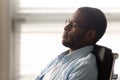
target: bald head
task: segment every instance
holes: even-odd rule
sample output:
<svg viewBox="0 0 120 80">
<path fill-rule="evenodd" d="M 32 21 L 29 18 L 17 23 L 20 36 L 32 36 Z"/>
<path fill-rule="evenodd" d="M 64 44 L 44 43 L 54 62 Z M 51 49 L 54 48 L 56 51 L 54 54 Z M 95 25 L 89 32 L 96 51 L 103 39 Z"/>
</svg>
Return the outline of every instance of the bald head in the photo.
<svg viewBox="0 0 120 80">
<path fill-rule="evenodd" d="M 96 35 L 96 40 L 94 41 L 97 41 L 102 37 L 106 30 L 107 25 L 107 21 L 105 16 L 103 12 L 99 9 L 90 7 L 80 7 L 82 8 L 78 8 L 78 10 L 76 11 L 81 12 L 85 15 L 84 23 L 87 23 L 85 24 L 87 29 L 92 29 L 96 30 L 97 34 Z"/>
</svg>

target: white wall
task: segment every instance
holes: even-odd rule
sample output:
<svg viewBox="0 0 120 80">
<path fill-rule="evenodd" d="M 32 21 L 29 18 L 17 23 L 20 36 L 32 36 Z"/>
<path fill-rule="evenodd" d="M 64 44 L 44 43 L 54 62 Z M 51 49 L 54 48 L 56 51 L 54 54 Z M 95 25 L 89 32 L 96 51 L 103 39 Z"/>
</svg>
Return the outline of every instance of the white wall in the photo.
<svg viewBox="0 0 120 80">
<path fill-rule="evenodd" d="M 11 37 L 10 28 L 11 30 L 10 25 L 11 25 L 10 22 L 10 15 L 8 2 L 10 1 L 6 0 L 0 0 L 0 80 L 10 80 L 10 74 L 9 76 L 10 70 L 10 64 L 9 66 L 10 62 L 10 46 L 9 48 L 10 44 L 9 41 L 10 43 L 10 35 Z"/>
</svg>

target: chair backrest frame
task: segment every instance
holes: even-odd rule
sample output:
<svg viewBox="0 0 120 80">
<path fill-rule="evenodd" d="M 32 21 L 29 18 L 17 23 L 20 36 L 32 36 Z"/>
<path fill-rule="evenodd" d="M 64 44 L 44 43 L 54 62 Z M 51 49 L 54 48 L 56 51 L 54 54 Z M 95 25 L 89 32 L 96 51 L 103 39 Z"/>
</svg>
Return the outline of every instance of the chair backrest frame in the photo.
<svg viewBox="0 0 120 80">
<path fill-rule="evenodd" d="M 97 45 L 95 45 L 94 48 L 94 52 L 93 53 L 96 57 L 97 64 L 98 68 L 98 80 L 111 80 L 111 78 L 113 71 L 114 59 L 115 61 L 114 56 L 114 54 L 113 54 L 111 49 L 103 46 Z"/>
</svg>

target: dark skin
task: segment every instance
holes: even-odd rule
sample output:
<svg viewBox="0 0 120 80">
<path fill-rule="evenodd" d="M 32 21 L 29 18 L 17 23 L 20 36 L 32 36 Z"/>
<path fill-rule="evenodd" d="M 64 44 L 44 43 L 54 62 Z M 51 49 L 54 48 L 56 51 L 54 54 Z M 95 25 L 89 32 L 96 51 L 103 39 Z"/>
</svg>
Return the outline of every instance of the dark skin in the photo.
<svg viewBox="0 0 120 80">
<path fill-rule="evenodd" d="M 70 23 L 66 25 L 64 29 L 63 40 L 62 41 L 63 45 L 70 48 L 70 52 L 83 47 L 86 46 L 93 44 L 94 44 L 94 40 L 96 32 L 95 30 L 89 30 L 84 28 L 84 25 L 85 27 L 87 23 L 85 22 L 86 16 L 82 11 L 78 10 L 72 15 L 72 16 L 70 20 Z"/>
</svg>

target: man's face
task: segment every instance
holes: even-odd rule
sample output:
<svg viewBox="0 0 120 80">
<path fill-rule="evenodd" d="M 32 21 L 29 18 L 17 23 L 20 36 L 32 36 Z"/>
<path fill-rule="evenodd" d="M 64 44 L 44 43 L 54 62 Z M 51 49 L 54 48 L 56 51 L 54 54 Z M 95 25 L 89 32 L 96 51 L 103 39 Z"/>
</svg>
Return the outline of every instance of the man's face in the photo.
<svg viewBox="0 0 120 80">
<path fill-rule="evenodd" d="M 63 40 L 62 41 L 63 45 L 72 49 L 77 49 L 81 47 L 82 47 L 83 43 L 84 45 L 84 39 L 85 41 L 84 37 L 86 33 L 86 30 L 81 27 L 85 26 L 86 23 L 84 22 L 85 20 L 85 16 L 82 12 L 78 11 L 76 11 L 72 16 L 68 23 L 65 27 L 64 30 L 65 30 L 63 36 Z"/>
</svg>

